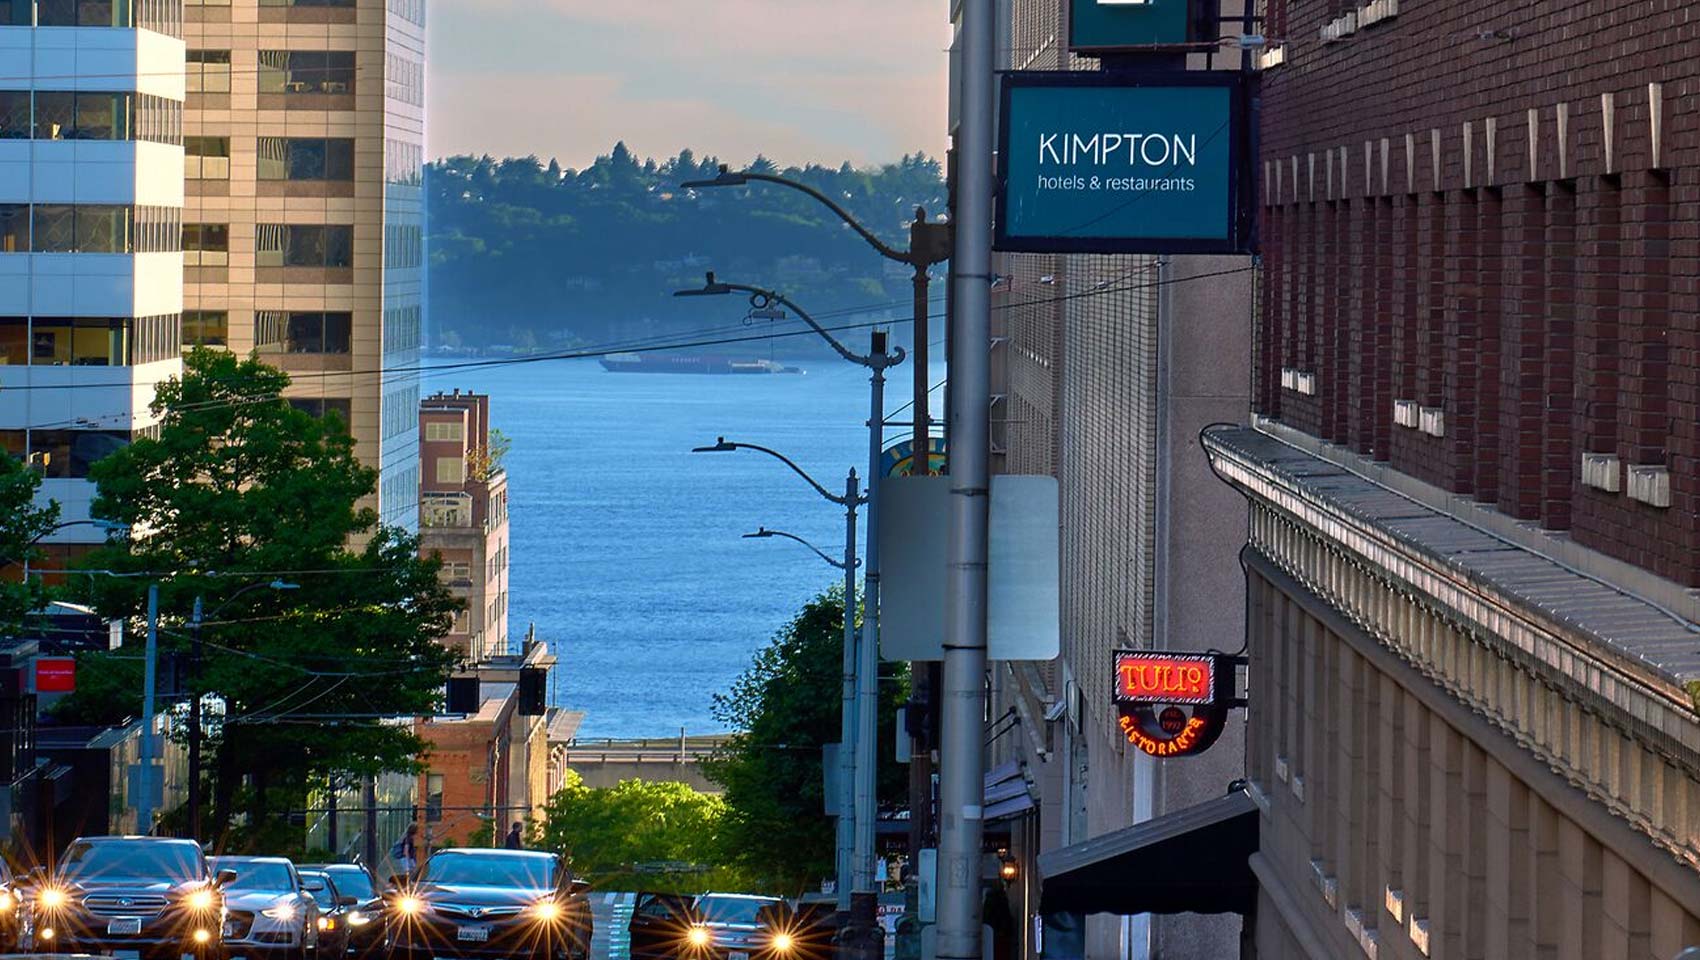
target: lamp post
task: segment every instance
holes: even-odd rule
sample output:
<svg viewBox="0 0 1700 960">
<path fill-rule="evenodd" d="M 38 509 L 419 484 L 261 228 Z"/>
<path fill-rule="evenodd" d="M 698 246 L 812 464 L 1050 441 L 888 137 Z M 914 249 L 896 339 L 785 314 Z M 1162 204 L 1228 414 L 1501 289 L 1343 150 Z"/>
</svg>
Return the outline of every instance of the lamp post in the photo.
<svg viewBox="0 0 1700 960">
<path fill-rule="evenodd" d="M 752 307 L 762 310 L 775 302 L 789 307 L 846 360 L 869 368 L 871 389 L 868 473 L 866 480 L 867 545 L 865 549 L 863 639 L 857 660 L 857 735 L 855 739 L 855 809 L 852 876 L 855 892 L 873 894 L 875 823 L 877 812 L 876 779 L 878 692 L 879 587 L 878 516 L 879 469 L 883 451 L 885 369 L 902 362 L 907 353 L 899 346 L 888 351 L 884 331 L 874 331 L 869 355 L 857 355 L 844 346 L 803 309 L 778 292 L 752 286 L 720 282 L 711 271 L 703 288 L 676 292 L 675 296 L 709 296 L 745 292 Z"/>
<path fill-rule="evenodd" d="M 203 597 L 197 594 L 189 627 L 192 642 L 189 723 L 189 750 L 188 807 L 190 837 L 199 841 L 201 837 L 201 781 L 203 727 L 202 720 L 202 693 L 198 690 L 203 652 L 202 634 L 203 618 Z M 298 589 L 300 585 L 276 579 L 248 584 L 229 596 L 208 616 L 214 618 L 239 597 L 255 589 L 268 588 L 281 591 Z"/>
<path fill-rule="evenodd" d="M 835 561 L 803 539 L 787 533 L 762 529 L 745 537 L 760 538 L 777 536 L 791 539 L 808 546 L 828 562 L 845 571 L 845 585 L 842 669 L 841 736 L 838 754 L 839 778 L 837 800 L 838 813 L 835 858 L 837 908 L 842 911 L 848 911 L 853 884 L 855 827 L 860 813 L 854 802 L 855 754 L 853 748 L 857 733 L 857 673 L 859 661 L 854 622 L 855 607 L 856 525 L 857 506 L 867 501 L 859 492 L 856 471 L 852 467 L 847 477 L 843 496 L 834 495 L 787 457 L 769 448 L 753 444 L 729 442 L 722 436 L 714 445 L 695 448 L 692 453 L 729 452 L 745 449 L 762 453 L 780 461 L 810 484 L 823 498 L 844 508 L 846 513 L 846 541 L 844 562 Z"/>
<path fill-rule="evenodd" d="M 928 221 L 925 209 L 917 205 L 910 226 L 910 242 L 907 250 L 898 250 L 881 240 L 834 200 L 807 184 L 780 176 L 751 171 L 730 171 L 727 165 L 720 165 L 717 177 L 683 182 L 680 188 L 695 189 L 747 186 L 750 182 L 769 183 L 801 192 L 827 207 L 883 257 L 912 267 L 913 308 L 914 398 L 912 403 L 917 474 L 930 474 L 929 431 L 928 338 L 930 267 L 949 260 L 953 241 L 952 226 L 947 222 Z"/>
</svg>

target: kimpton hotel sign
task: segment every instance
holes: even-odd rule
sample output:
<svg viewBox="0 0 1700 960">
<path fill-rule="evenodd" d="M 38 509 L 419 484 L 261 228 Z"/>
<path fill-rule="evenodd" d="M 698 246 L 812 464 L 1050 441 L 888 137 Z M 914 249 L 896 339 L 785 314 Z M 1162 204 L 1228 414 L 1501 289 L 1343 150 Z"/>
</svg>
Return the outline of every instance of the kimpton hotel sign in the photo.
<svg viewBox="0 0 1700 960">
<path fill-rule="evenodd" d="M 1245 161 L 1246 83 L 1239 75 L 1177 72 L 1141 77 L 1122 74 L 1040 72 L 1007 74 L 1004 78 L 996 245 L 1000 250 L 1034 252 L 1157 253 L 1243 252 L 1248 248 L 1250 228 Z"/>
</svg>

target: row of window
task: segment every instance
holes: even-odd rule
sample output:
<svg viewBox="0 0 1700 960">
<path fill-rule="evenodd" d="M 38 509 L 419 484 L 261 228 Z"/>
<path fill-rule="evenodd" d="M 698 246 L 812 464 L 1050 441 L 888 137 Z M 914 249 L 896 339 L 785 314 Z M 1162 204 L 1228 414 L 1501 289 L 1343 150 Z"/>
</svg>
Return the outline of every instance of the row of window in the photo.
<svg viewBox="0 0 1700 960">
<path fill-rule="evenodd" d="M 394 139 L 386 139 L 385 150 L 385 178 L 386 182 L 417 186 L 422 183 L 424 156 L 422 144 Z"/>
<path fill-rule="evenodd" d="M 356 54 L 351 51 L 269 51 L 259 51 L 258 92 L 262 94 L 353 94 L 356 88 Z"/>
<path fill-rule="evenodd" d="M 182 103 L 149 94 L 122 92 L 0 90 L 0 139 L 147 141 L 176 145 L 182 143 Z"/>
<path fill-rule="evenodd" d="M 428 442 L 453 441 L 458 442 L 464 440 L 464 421 L 427 422 L 424 426 L 424 439 Z"/>
<path fill-rule="evenodd" d="M 353 260 L 353 227 L 349 225 L 307 225 L 261 224 L 256 227 L 255 266 L 262 267 L 352 268 Z"/>
<path fill-rule="evenodd" d="M 179 315 L 172 314 L 137 318 L 100 318 L 0 317 L 0 365 L 64 366 L 69 365 L 106 366 L 130 366 L 172 358 L 178 355 L 181 338 Z"/>
<path fill-rule="evenodd" d="M 95 204 L 0 204 L 0 253 L 27 252 L 50 253 L 130 253 L 175 252 L 181 249 L 182 235 L 181 208 Z"/>
<path fill-rule="evenodd" d="M 255 347 L 276 346 L 289 353 L 344 354 L 351 352 L 352 316 L 350 312 L 326 311 L 257 311 L 255 318 Z"/>
<path fill-rule="evenodd" d="M 508 547 L 504 543 L 487 562 L 486 580 L 493 580 L 500 574 L 505 572 L 508 568 Z"/>
<path fill-rule="evenodd" d="M 223 224 L 184 224 L 182 245 L 184 256 L 183 262 L 185 267 L 218 266 L 227 266 L 229 261 L 229 227 Z"/>
<path fill-rule="evenodd" d="M 349 138 L 296 138 L 262 137 L 257 140 L 257 179 L 264 181 L 352 181 L 354 177 L 354 140 Z M 228 179 L 230 175 L 230 137 L 191 136 L 184 138 L 185 156 L 185 175 L 187 179 Z"/>
<path fill-rule="evenodd" d="M 17 459 L 32 463 L 49 479 L 79 479 L 88 477 L 90 467 L 96 462 L 145 436 L 158 436 L 157 427 L 139 431 L 59 430 L 0 430 L 0 451 Z"/>
<path fill-rule="evenodd" d="M 384 395 L 382 403 L 382 437 L 386 440 L 407 433 L 417 422 L 417 412 L 419 405 L 419 389 L 417 381 L 390 391 Z"/>
<path fill-rule="evenodd" d="M 186 136 L 184 140 L 185 162 L 185 180 L 228 180 L 230 176 L 230 141 L 229 137 Z"/>
<path fill-rule="evenodd" d="M 384 316 L 383 344 L 385 355 L 419 349 L 422 344 L 422 306 L 418 304 L 385 307 Z"/>
<path fill-rule="evenodd" d="M 388 0 L 387 8 L 389 12 L 419 26 L 425 26 L 426 7 L 425 0 Z"/>
<path fill-rule="evenodd" d="M 181 342 L 184 347 L 203 346 L 228 346 L 229 315 L 227 311 L 195 310 L 185 310 L 182 316 Z"/>
<path fill-rule="evenodd" d="M 386 97 L 416 106 L 423 106 L 425 98 L 425 70 L 422 62 L 393 53 L 386 56 Z"/>
<path fill-rule="evenodd" d="M 62 26 L 142 28 L 180 38 L 183 34 L 182 4 L 174 0 L 0 0 L 0 26 Z"/>
<path fill-rule="evenodd" d="M 351 418 L 351 400 L 346 398 L 288 398 L 288 402 L 292 408 L 322 419 L 331 413 L 338 416 L 343 426 L 347 427 Z"/>
<path fill-rule="evenodd" d="M 418 268 L 423 265 L 423 234 L 422 227 L 409 225 L 390 225 L 385 227 L 385 267 L 396 269 Z"/>
</svg>

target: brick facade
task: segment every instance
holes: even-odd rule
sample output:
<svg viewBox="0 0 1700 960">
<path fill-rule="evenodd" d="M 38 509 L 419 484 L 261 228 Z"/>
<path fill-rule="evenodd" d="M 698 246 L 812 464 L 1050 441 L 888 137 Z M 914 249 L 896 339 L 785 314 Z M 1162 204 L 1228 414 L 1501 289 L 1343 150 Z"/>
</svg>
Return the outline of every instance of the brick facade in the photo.
<svg viewBox="0 0 1700 960">
<path fill-rule="evenodd" d="M 1265 32 L 1285 49 L 1285 63 L 1263 73 L 1261 156 L 1265 253 L 1253 395 L 1258 412 L 1391 465 L 1400 472 L 1573 537 L 1577 542 L 1690 587 L 1700 586 L 1700 99 L 1700 21 L 1682 0 L 1406 3 L 1397 14 L 1325 44 L 1321 28 L 1360 5 L 1269 0 Z M 1669 506 L 1632 495 L 1634 467 L 1668 471 Z M 1616 491 L 1584 484 L 1583 455 L 1613 455 Z M 1395 424 L 1397 402 L 1413 403 L 1414 425 Z M 1314 391 L 1301 391 L 1283 372 L 1314 375 Z"/>
</svg>

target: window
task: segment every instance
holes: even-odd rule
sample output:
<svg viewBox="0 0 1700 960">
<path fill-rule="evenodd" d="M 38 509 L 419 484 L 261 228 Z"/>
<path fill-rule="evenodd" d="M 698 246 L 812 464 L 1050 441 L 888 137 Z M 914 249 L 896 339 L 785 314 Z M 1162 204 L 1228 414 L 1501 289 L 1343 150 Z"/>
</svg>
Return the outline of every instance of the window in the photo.
<svg viewBox="0 0 1700 960">
<path fill-rule="evenodd" d="M 229 316 L 227 311 L 185 310 L 182 316 L 182 330 L 181 341 L 184 346 L 204 345 L 209 346 L 226 346 L 228 342 L 228 332 Z"/>
<path fill-rule="evenodd" d="M 32 26 L 34 22 L 33 0 L 0 0 L 0 26 Z"/>
<path fill-rule="evenodd" d="M 177 208 L 123 206 L 99 204 L 0 204 L 0 252 L 77 253 L 128 253 L 173 252 L 180 249 L 180 212 Z"/>
<path fill-rule="evenodd" d="M 426 433 L 425 440 L 430 441 L 461 441 L 464 437 L 464 423 L 458 422 L 430 422 L 426 424 Z"/>
<path fill-rule="evenodd" d="M 257 175 L 260 180 L 323 181 L 353 181 L 354 140 L 346 138 L 293 138 L 261 137 L 258 143 Z"/>
<path fill-rule="evenodd" d="M 93 26 L 126 27 L 133 26 L 130 0 L 37 0 L 37 26 Z"/>
<path fill-rule="evenodd" d="M 229 262 L 229 249 L 228 224 L 185 224 L 182 229 L 182 243 L 185 267 L 204 266 L 227 266 Z"/>
<path fill-rule="evenodd" d="M 30 207 L 26 204 L 0 204 L 0 253 L 28 252 L 30 248 Z"/>
<path fill-rule="evenodd" d="M 415 350 L 420 347 L 422 309 L 419 304 L 403 306 L 393 306 L 385 308 L 383 340 L 386 354 Z"/>
<path fill-rule="evenodd" d="M 355 0 L 259 0 L 259 7 L 288 7 L 351 8 L 355 7 Z"/>
<path fill-rule="evenodd" d="M 175 356 L 173 345 L 180 336 L 178 314 L 136 318 L 90 318 L 16 317 L 0 318 L 0 365 L 39 365 L 118 366 L 148 363 Z"/>
<path fill-rule="evenodd" d="M 289 312 L 286 324 L 284 347 L 288 353 L 329 353 L 340 354 L 349 353 L 351 348 L 352 314 L 348 312 Z"/>
<path fill-rule="evenodd" d="M 331 414 L 336 414 L 345 428 L 350 423 L 351 403 L 350 399 L 326 398 L 289 398 L 288 402 L 293 408 L 322 419 Z"/>
<path fill-rule="evenodd" d="M 295 225 L 261 224 L 256 227 L 256 267 L 294 267 L 347 268 L 352 267 L 353 227 L 348 225 Z"/>
<path fill-rule="evenodd" d="M 187 92 L 191 94 L 202 93 L 228 94 L 231 89 L 231 54 L 229 50 L 189 50 L 186 55 L 187 71 Z"/>
<path fill-rule="evenodd" d="M 445 784 L 445 779 L 443 774 L 427 773 L 426 778 L 426 787 L 425 820 L 433 823 L 442 821 Z"/>
<path fill-rule="evenodd" d="M 49 430 L 28 430 L 29 456 L 46 454 L 38 460 L 43 464 L 46 478 L 87 478 L 90 465 L 131 443 L 130 433 L 118 431 Z"/>
<path fill-rule="evenodd" d="M 443 567 L 443 573 L 445 578 L 450 581 L 469 581 L 471 576 L 471 564 L 467 561 L 446 561 Z"/>
<path fill-rule="evenodd" d="M 441 457 L 436 459 L 435 474 L 437 483 L 463 483 L 465 478 L 465 462 L 463 458 L 458 457 Z"/>
<path fill-rule="evenodd" d="M 421 226 L 392 225 L 385 228 L 385 267 L 399 269 L 421 267 L 423 260 L 423 235 Z"/>
<path fill-rule="evenodd" d="M 29 361 L 29 322 L 27 317 L 0 317 L 0 365 L 26 365 Z"/>
<path fill-rule="evenodd" d="M 184 138 L 185 158 L 185 177 L 190 180 L 201 179 L 228 180 L 230 175 L 230 139 L 226 137 L 189 136 Z"/>
<path fill-rule="evenodd" d="M 151 95 L 124 92 L 64 91 L 0 91 L 0 139 L 83 140 L 143 140 L 174 144 L 181 141 L 181 103 Z"/>
<path fill-rule="evenodd" d="M 0 91 L 0 139 L 31 139 L 31 92 L 27 90 Z M 4 19 L 0 17 L 0 24 L 5 23 Z"/>
<path fill-rule="evenodd" d="M 355 54 L 351 51 L 283 51 L 268 50 L 259 52 L 258 90 L 259 94 L 350 94 L 355 92 Z"/>
</svg>

